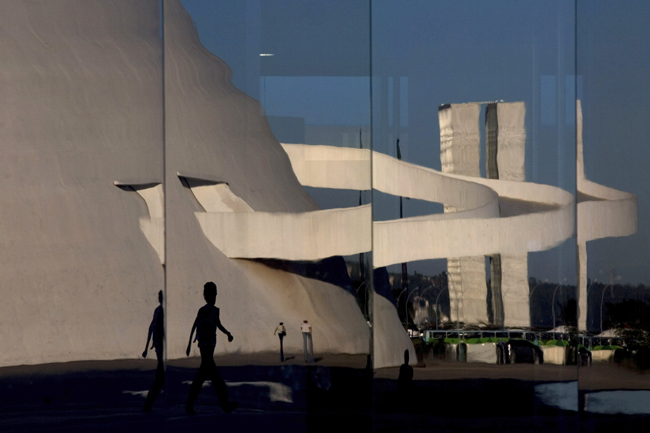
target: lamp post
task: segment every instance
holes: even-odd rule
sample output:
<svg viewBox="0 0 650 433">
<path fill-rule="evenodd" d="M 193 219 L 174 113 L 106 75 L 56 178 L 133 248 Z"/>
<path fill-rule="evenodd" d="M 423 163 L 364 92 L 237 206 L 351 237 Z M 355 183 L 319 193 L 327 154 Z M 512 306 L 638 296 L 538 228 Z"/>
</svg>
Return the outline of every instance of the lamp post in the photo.
<svg viewBox="0 0 650 433">
<path fill-rule="evenodd" d="M 423 290 L 421 294 L 420 292 L 420 297 L 424 297 L 425 294 L 433 288 L 433 286 L 430 286 Z M 428 319 L 428 308 L 427 310 L 427 321 Z M 436 314 L 436 320 L 437 318 L 437 312 Z"/>
<path fill-rule="evenodd" d="M 397 301 L 397 305 L 399 308 L 399 302 L 404 292 L 406 292 L 408 289 L 408 287 L 407 287 L 403 289 L 402 290 L 398 296 Z M 408 323 L 408 320 L 406 320 L 406 323 Z"/>
<path fill-rule="evenodd" d="M 419 287 L 417 287 L 407 296 L 405 306 L 405 314 L 406 324 L 408 328 L 408 303 L 411 296 L 419 290 Z"/>
<path fill-rule="evenodd" d="M 589 292 L 598 281 L 599 280 L 595 279 L 591 281 L 587 289 L 587 296 Z"/>
<path fill-rule="evenodd" d="M 601 296 L 600 315 L 600 332 L 602 335 L 603 331 L 603 306 L 604 296 L 608 287 L 612 287 L 611 288 L 613 292 L 613 285 L 614 281 L 619 281 L 623 277 L 619 276 L 614 277 L 610 278 L 610 284 L 606 285 L 603 291 Z"/>
<path fill-rule="evenodd" d="M 580 314 L 585 314 L 586 317 L 585 322 L 586 323 L 584 332 L 585 331 L 586 333 L 589 328 L 588 323 L 589 315 L 588 317 L 589 299 L 589 293 L 594 287 L 598 282 L 598 281 L 599 280 L 595 279 L 593 281 L 592 279 L 588 285 L 586 292 L 586 303 L 587 307 L 585 312 L 580 312 Z"/>
<path fill-rule="evenodd" d="M 363 287 L 365 286 L 365 281 L 363 281 L 356 290 L 356 293 L 358 297 L 359 290 Z"/>
<path fill-rule="evenodd" d="M 446 290 L 448 290 L 448 286 L 444 288 L 443 288 L 438 294 L 436 298 L 436 330 L 438 330 L 438 321 L 439 313 L 438 311 L 439 307 L 439 303 L 438 303 L 440 295 Z"/>
<path fill-rule="evenodd" d="M 542 284 L 539 280 L 531 291 L 530 290 L 529 297 L 529 321 L 530 329 L 532 329 L 532 309 L 531 302 L 532 296 L 535 290 Z M 548 279 L 544 279 L 544 283 L 548 283 Z"/>
<path fill-rule="evenodd" d="M 561 287 L 562 282 L 566 282 L 566 278 L 564 278 L 556 287 L 553 294 L 552 303 L 552 307 L 553 325 L 553 329 L 557 328 L 556 327 L 556 323 L 555 310 L 554 305 L 555 307 L 555 296 L 558 288 Z"/>
<path fill-rule="evenodd" d="M 365 281 L 363 281 L 356 290 L 356 296 L 358 301 L 359 297 L 359 291 L 363 286 L 365 291 L 366 282 Z M 363 311 L 364 315 L 365 316 L 367 320 L 367 311 Z M 365 297 L 364 295 L 364 301 L 366 301 L 367 293 Z M 363 308 L 365 309 L 367 310 L 367 308 Z M 366 304 L 366 302 L 363 303 Z"/>
</svg>

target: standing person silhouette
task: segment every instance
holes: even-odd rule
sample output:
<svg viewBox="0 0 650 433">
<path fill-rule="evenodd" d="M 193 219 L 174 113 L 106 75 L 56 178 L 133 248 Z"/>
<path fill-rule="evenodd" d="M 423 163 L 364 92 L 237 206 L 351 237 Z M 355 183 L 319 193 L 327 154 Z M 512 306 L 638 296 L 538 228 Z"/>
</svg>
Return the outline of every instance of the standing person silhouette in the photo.
<svg viewBox="0 0 650 433">
<path fill-rule="evenodd" d="M 158 298 L 160 305 L 155 309 L 152 321 L 149 327 L 147 340 L 143 354 L 143 358 L 147 358 L 149 342 L 152 340 L 152 344 L 151 349 L 155 349 L 157 360 L 157 368 L 154 382 L 147 396 L 143 409 L 144 412 L 150 412 L 153 404 L 159 392 L 164 386 L 164 373 L 163 352 L 164 330 L 164 312 L 162 304 L 163 302 L 163 293 L 161 289 L 158 294 Z"/>
<path fill-rule="evenodd" d="M 400 366 L 398 379 L 397 384 L 398 401 L 402 403 L 405 407 L 408 406 L 407 403 L 411 399 L 413 390 L 413 368 L 409 364 L 409 353 L 408 349 L 404 351 L 404 363 Z"/>
<path fill-rule="evenodd" d="M 227 388 L 214 362 L 214 352 L 216 344 L 216 328 L 228 336 L 228 341 L 232 343 L 233 335 L 221 324 L 219 316 L 219 309 L 215 306 L 217 294 L 217 285 L 212 282 L 207 282 L 204 286 L 204 297 L 207 304 L 198 310 L 197 317 L 192 327 L 186 353 L 189 357 L 192 341 L 192 336 L 196 329 L 196 337 L 194 341 L 199 341 L 198 345 L 201 355 L 201 365 L 191 385 L 186 405 L 186 412 L 191 415 L 197 414 L 193 407 L 204 382 L 208 377 L 211 381 L 224 412 L 230 413 L 238 406 L 237 402 L 228 400 Z"/>
<path fill-rule="evenodd" d="M 301 329 L 303 337 L 304 352 L 304 356 L 305 362 L 314 362 L 313 352 L 312 329 L 310 324 L 305 319 L 301 325 Z"/>
<path fill-rule="evenodd" d="M 278 334 L 280 342 L 280 354 L 281 362 L 285 361 L 284 360 L 283 345 L 283 339 L 286 335 L 286 330 L 283 324 L 283 322 L 280 322 L 278 326 L 276 328 L 274 332 L 274 335 Z"/>
</svg>

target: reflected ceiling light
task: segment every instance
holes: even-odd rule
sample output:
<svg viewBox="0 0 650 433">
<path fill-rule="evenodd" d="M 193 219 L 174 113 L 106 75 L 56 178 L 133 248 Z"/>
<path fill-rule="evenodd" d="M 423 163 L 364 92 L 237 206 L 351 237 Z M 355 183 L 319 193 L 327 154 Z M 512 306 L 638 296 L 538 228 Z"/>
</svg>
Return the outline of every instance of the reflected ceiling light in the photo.
<svg viewBox="0 0 650 433">
<path fill-rule="evenodd" d="M 261 53 L 260 56 L 263 57 L 270 57 L 275 55 L 271 53 L 270 53 Z"/>
</svg>

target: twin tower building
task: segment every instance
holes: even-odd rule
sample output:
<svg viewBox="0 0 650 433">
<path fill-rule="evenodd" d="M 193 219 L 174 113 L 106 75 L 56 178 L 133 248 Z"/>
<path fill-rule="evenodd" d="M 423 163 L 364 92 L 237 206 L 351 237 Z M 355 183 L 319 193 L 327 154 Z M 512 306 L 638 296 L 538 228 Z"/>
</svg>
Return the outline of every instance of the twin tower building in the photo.
<svg viewBox="0 0 650 433">
<path fill-rule="evenodd" d="M 443 173 L 455 174 L 480 178 L 481 144 L 480 122 L 481 108 L 485 104 L 485 172 L 487 178 L 518 182 L 525 182 L 525 146 L 526 142 L 525 119 L 526 110 L 523 102 L 495 102 L 486 104 L 480 103 L 442 105 L 439 110 L 440 136 L 440 156 Z M 530 327 L 529 293 L 527 253 L 511 255 L 493 254 L 489 256 L 491 283 L 491 303 L 492 317 L 488 317 L 486 274 L 486 256 L 460 257 L 448 257 L 448 281 L 450 304 L 450 321 L 477 324 L 491 323 L 501 327 Z M 507 216 L 509 209 L 507 199 L 501 198 L 499 204 L 501 216 Z M 445 206 L 445 212 L 457 212 L 452 206 Z"/>
</svg>

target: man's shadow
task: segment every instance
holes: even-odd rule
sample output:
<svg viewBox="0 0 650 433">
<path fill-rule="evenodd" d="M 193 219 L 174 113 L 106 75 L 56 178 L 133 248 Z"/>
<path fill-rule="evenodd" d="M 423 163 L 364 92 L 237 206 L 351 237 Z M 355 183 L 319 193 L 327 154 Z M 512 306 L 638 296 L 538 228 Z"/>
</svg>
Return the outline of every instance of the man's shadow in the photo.
<svg viewBox="0 0 650 433">
<path fill-rule="evenodd" d="M 149 342 L 152 342 L 151 349 L 155 349 L 157 360 L 157 367 L 154 382 L 147 396 L 143 409 L 144 412 L 151 412 L 155 400 L 160 391 L 164 388 L 165 378 L 163 355 L 164 335 L 164 321 L 163 298 L 163 293 L 161 289 L 158 294 L 158 298 L 160 305 L 155 309 L 152 321 L 149 328 L 147 340 L 143 354 L 143 358 L 147 358 Z"/>
</svg>

